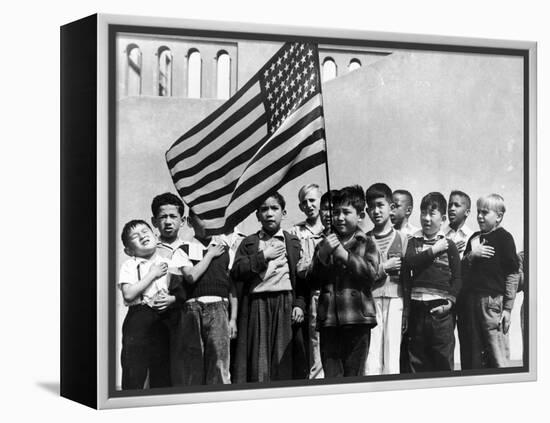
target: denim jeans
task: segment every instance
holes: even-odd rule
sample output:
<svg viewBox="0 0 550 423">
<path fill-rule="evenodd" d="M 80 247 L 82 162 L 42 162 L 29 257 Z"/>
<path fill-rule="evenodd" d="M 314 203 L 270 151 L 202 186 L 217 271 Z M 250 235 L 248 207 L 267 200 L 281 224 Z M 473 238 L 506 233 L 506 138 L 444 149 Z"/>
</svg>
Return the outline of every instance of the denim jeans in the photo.
<svg viewBox="0 0 550 423">
<path fill-rule="evenodd" d="M 320 349 L 323 368 L 326 378 L 352 376 L 364 376 L 367 355 L 369 349 L 371 328 L 366 325 L 349 325 L 341 327 L 325 327 L 320 329 Z"/>
<path fill-rule="evenodd" d="M 450 371 L 454 370 L 454 349 L 455 345 L 454 330 L 454 315 L 452 311 L 437 315 L 429 312 L 434 306 L 434 302 L 426 301 L 428 302 L 411 300 L 407 339 L 409 363 L 410 369 L 413 373 L 427 371 Z"/>
<path fill-rule="evenodd" d="M 181 319 L 182 357 L 182 385 L 193 385 L 226 384 L 230 383 L 229 361 L 230 347 L 230 341 L 228 315 L 228 305 L 226 301 L 220 301 L 212 303 L 202 303 L 198 301 L 184 303 Z"/>
<path fill-rule="evenodd" d="M 461 369 L 501 368 L 509 366 L 509 339 L 508 334 L 504 334 L 500 324 L 503 308 L 503 295 L 494 296 L 470 293 L 462 306 L 459 316 L 459 330 L 461 346 Z"/>
</svg>

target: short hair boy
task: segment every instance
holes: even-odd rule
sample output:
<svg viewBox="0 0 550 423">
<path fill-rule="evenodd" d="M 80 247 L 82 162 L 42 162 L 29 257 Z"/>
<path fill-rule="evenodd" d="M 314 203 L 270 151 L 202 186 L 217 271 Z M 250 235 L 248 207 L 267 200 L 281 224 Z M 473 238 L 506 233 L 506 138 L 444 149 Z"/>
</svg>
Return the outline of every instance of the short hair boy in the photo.
<svg viewBox="0 0 550 423">
<path fill-rule="evenodd" d="M 301 327 L 304 317 L 306 289 L 296 276 L 297 264 L 300 258 L 301 244 L 298 238 L 281 229 L 281 222 L 286 214 L 284 197 L 276 192 L 267 195 L 257 209 L 256 216 L 262 228 L 256 233 L 245 238 L 239 246 L 231 272 L 234 280 L 242 281 L 244 286 L 238 325 L 239 335 L 236 348 L 236 359 L 232 380 L 237 383 L 252 382 L 264 382 L 307 377 L 307 367 Z"/>
<path fill-rule="evenodd" d="M 445 222 L 447 206 L 445 198 L 438 192 L 431 192 L 421 199 L 421 228 L 408 242 L 403 268 L 401 273 L 405 284 L 410 287 L 409 291 L 410 305 L 408 315 L 408 360 L 411 372 L 436 371 L 454 371 L 454 318 L 451 310 L 461 288 L 460 257 L 454 242 L 445 238 L 440 226 Z"/>
<path fill-rule="evenodd" d="M 457 190 L 453 190 L 449 196 L 448 207 L 448 217 L 449 225 L 445 232 L 446 237 L 454 241 L 462 257 L 467 242 L 473 233 L 473 232 L 465 223 L 470 213 L 471 203 L 470 197 L 465 192 Z"/>
<path fill-rule="evenodd" d="M 496 368 L 509 366 L 508 332 L 510 324 L 510 318 L 517 289 L 519 264 L 513 236 L 501 226 L 505 211 L 504 199 L 499 194 L 491 194 L 479 198 L 477 202 L 477 219 L 480 230 L 474 233 L 467 244 L 462 262 L 465 270 L 465 294 L 460 298 L 465 302 L 459 309 L 459 319 L 465 323 L 458 329 L 466 332 L 461 335 L 461 364 L 463 369 Z M 462 338 L 470 340 L 462 345 Z"/>
<path fill-rule="evenodd" d="M 375 227 L 366 234 L 374 240 L 380 255 L 380 265 L 377 279 L 372 289 L 373 300 L 376 308 L 376 314 L 377 326 L 371 330 L 371 338 L 366 370 L 367 375 L 391 374 L 400 373 L 400 349 L 403 321 L 403 289 L 400 279 L 401 260 L 405 254 L 407 243 L 407 236 L 403 233 L 394 229 L 390 217 L 394 207 L 391 188 L 383 183 L 375 183 L 366 190 L 367 213 Z"/>
<path fill-rule="evenodd" d="M 320 291 L 317 326 L 320 333 L 321 360 L 326 377 L 357 376 L 364 375 L 366 360 L 369 348 L 371 328 L 376 325 L 376 314 L 371 292 L 371 288 L 378 271 L 379 257 L 375 244 L 359 227 L 359 223 L 364 217 L 365 200 L 363 188 L 357 185 L 344 188 L 332 196 L 334 233 L 329 234 L 317 247 L 313 262 L 311 280 L 319 285 Z"/>
<path fill-rule="evenodd" d="M 411 236 L 419 230 L 419 228 L 410 223 L 409 220 L 413 210 L 413 199 L 412 195 L 409 191 L 402 189 L 394 190 L 392 198 L 394 205 L 391 215 L 391 220 L 395 229 L 402 232 L 408 236 Z"/>
<path fill-rule="evenodd" d="M 175 297 L 169 293 L 168 269 L 179 266 L 179 261 L 168 259 L 157 254 L 157 240 L 150 226 L 144 220 L 132 220 L 123 227 L 121 237 L 125 252 L 130 258 L 121 265 L 118 286 L 123 295 L 124 303 L 129 308 L 122 327 L 122 351 L 121 355 L 122 371 L 122 389 L 143 389 L 149 372 L 149 386 L 153 388 L 170 386 L 170 376 L 168 344 L 168 329 L 164 321 L 167 315 L 162 312 L 175 302 Z"/>
<path fill-rule="evenodd" d="M 320 205 L 321 193 L 318 184 L 308 184 L 301 187 L 298 194 L 299 203 L 299 207 L 306 217 L 305 221 L 297 224 L 291 228 L 290 233 L 296 236 L 301 241 L 302 256 L 298 264 L 298 276 L 306 280 L 316 245 L 320 242 L 323 237 L 324 226 L 320 214 Z M 317 306 L 319 295 L 319 291 L 315 288 L 309 295 L 309 309 L 308 330 L 307 337 L 309 341 L 309 362 L 310 366 L 309 375 L 309 379 L 324 378 L 320 356 L 319 345 L 319 335 L 316 329 L 316 322 Z"/>
<path fill-rule="evenodd" d="M 151 204 L 152 215 L 151 220 L 152 225 L 159 231 L 159 241 L 158 245 L 160 254 L 167 257 L 171 257 L 173 253 L 182 243 L 178 235 L 182 225 L 185 208 L 181 199 L 173 193 L 166 192 L 155 197 Z"/>
<path fill-rule="evenodd" d="M 181 319 L 181 338 L 183 342 L 181 351 L 182 367 L 182 375 L 178 382 L 184 385 L 230 384 L 230 340 L 237 336 L 237 299 L 234 285 L 229 275 L 229 248 L 220 237 L 210 236 L 206 233 L 203 221 L 190 209 L 189 219 L 195 234 L 191 241 L 184 242 L 179 251 L 183 251 L 184 262 L 181 267 L 187 299 L 183 305 Z"/>
</svg>

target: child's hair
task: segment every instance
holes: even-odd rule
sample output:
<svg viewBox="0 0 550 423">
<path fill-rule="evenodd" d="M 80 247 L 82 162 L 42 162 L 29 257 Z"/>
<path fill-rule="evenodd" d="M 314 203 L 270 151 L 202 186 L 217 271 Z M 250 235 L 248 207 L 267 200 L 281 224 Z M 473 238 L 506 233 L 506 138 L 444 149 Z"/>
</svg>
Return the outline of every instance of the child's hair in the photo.
<svg viewBox="0 0 550 423">
<path fill-rule="evenodd" d="M 387 184 L 383 183 L 375 183 L 367 189 L 365 194 L 365 198 L 367 205 L 372 201 L 378 198 L 384 197 L 389 204 L 393 203 L 392 192 L 390 188 Z"/>
<path fill-rule="evenodd" d="M 154 217 L 156 217 L 159 211 L 161 206 L 168 205 L 173 205 L 178 207 L 178 211 L 181 217 L 184 215 L 184 205 L 182 201 L 179 197 L 172 193 L 168 192 L 155 196 L 151 205 L 151 210 Z"/>
<path fill-rule="evenodd" d="M 273 198 L 278 202 L 282 209 L 283 210 L 285 210 L 286 206 L 286 202 L 283 196 L 278 192 L 272 192 L 267 194 L 261 199 L 261 200 L 257 209 L 257 211 L 259 211 L 259 207 L 269 198 Z"/>
<path fill-rule="evenodd" d="M 442 215 L 446 215 L 447 211 L 447 203 L 444 196 L 439 192 L 431 192 L 423 197 L 421 201 L 420 209 L 429 211 L 438 210 Z"/>
<path fill-rule="evenodd" d="M 393 192 L 393 195 L 397 194 L 406 196 L 409 203 L 409 205 L 411 208 L 412 210 L 413 206 L 413 199 L 412 195 L 409 191 L 402 189 L 398 189 Z"/>
<path fill-rule="evenodd" d="M 497 213 L 504 214 L 506 210 L 503 197 L 498 194 L 495 193 L 480 197 L 477 201 L 477 209 L 484 207 Z"/>
<path fill-rule="evenodd" d="M 304 196 L 309 192 L 313 190 L 317 190 L 320 194 L 320 189 L 318 185 L 313 183 L 309 184 L 307 184 L 301 187 L 298 193 L 298 198 L 300 202 L 301 202 Z"/>
<path fill-rule="evenodd" d="M 151 227 L 146 221 L 138 219 L 134 219 L 126 223 L 122 229 L 121 238 L 124 247 L 128 247 L 129 235 L 131 231 L 135 228 L 140 225 L 144 225 L 148 227 L 152 231 Z"/>
<path fill-rule="evenodd" d="M 449 198 L 449 203 L 452 196 L 459 196 L 466 200 L 466 205 L 469 210 L 471 207 L 471 200 L 469 196 L 469 195 L 462 191 L 458 190 L 454 190 L 450 193 Z"/>
<path fill-rule="evenodd" d="M 365 199 L 364 192 L 363 188 L 359 185 L 354 185 L 345 187 L 338 191 L 336 193 L 332 198 L 333 202 L 333 206 L 337 206 L 350 205 L 355 208 L 358 213 L 364 212 L 365 206 Z"/>
<path fill-rule="evenodd" d="M 330 203 L 334 201 L 334 198 L 338 192 L 338 190 L 331 190 L 329 191 L 328 191 L 321 196 L 320 203 L 322 205 L 328 203 L 330 207 Z"/>
</svg>

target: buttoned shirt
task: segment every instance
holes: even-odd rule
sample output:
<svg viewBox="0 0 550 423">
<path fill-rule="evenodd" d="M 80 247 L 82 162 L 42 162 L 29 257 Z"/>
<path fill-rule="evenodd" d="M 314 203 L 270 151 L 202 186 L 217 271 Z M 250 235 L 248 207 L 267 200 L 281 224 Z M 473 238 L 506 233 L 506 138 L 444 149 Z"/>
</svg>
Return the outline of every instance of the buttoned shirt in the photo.
<svg viewBox="0 0 550 423">
<path fill-rule="evenodd" d="M 447 228 L 445 232 L 445 236 L 450 239 L 456 244 L 460 241 L 464 241 L 466 245 L 468 241 L 471 236 L 475 233 L 469 228 L 465 224 L 456 231 L 449 226 Z M 460 258 L 463 259 L 464 247 L 460 253 Z"/>
<path fill-rule="evenodd" d="M 168 263 L 168 270 L 167 274 L 156 279 L 135 299 L 129 303 L 124 301 L 125 305 L 129 306 L 141 304 L 146 304 L 151 306 L 156 296 L 162 293 L 168 293 L 169 282 L 170 274 L 179 274 L 179 270 L 185 263 L 182 259 L 181 255 L 176 254 L 170 259 L 160 256 L 157 252 L 149 259 L 134 257 L 130 258 L 123 263 L 121 267 L 119 277 L 118 286 L 122 291 L 122 285 L 127 284 L 134 284 L 143 279 L 154 264 Z"/>
<path fill-rule="evenodd" d="M 319 224 L 317 228 L 310 226 L 305 221 L 295 225 L 291 228 L 290 233 L 298 237 L 300 241 L 302 250 L 302 256 L 297 265 L 297 272 L 300 277 L 305 277 L 311 265 L 316 246 L 323 238 L 323 226 Z"/>
<path fill-rule="evenodd" d="M 158 243 L 157 244 L 157 254 L 158 254 L 162 257 L 171 258 L 173 254 L 183 243 L 183 242 L 180 238 L 176 238 L 175 242 L 170 243 L 164 242 L 159 239 Z"/>
<path fill-rule="evenodd" d="M 252 293 L 265 292 L 275 292 L 288 290 L 292 290 L 292 285 L 290 279 L 289 266 L 286 251 L 285 237 L 281 228 L 278 232 L 271 236 L 262 230 L 259 231 L 259 250 L 262 251 L 271 246 L 283 245 L 285 251 L 277 257 L 272 259 L 267 262 L 267 269 L 259 274 L 262 280 L 259 284 L 252 288 Z"/>
</svg>

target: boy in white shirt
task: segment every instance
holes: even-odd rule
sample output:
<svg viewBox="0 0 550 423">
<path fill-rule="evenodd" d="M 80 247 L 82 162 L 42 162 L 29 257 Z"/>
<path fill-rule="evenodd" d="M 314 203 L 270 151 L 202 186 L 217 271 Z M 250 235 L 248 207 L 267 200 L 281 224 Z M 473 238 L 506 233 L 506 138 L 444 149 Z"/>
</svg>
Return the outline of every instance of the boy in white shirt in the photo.
<svg viewBox="0 0 550 423">
<path fill-rule="evenodd" d="M 125 252 L 130 258 L 121 265 L 118 285 L 128 309 L 122 328 L 122 351 L 121 355 L 122 373 L 122 389 L 143 389 L 149 373 L 149 386 L 153 388 L 170 386 L 169 347 L 169 332 L 165 322 L 168 315 L 165 311 L 175 302 L 175 298 L 169 291 L 169 269 L 175 273 L 180 265 L 177 257 L 170 259 L 157 255 L 157 240 L 150 226 L 144 220 L 132 220 L 124 226 L 121 237 Z"/>
</svg>

